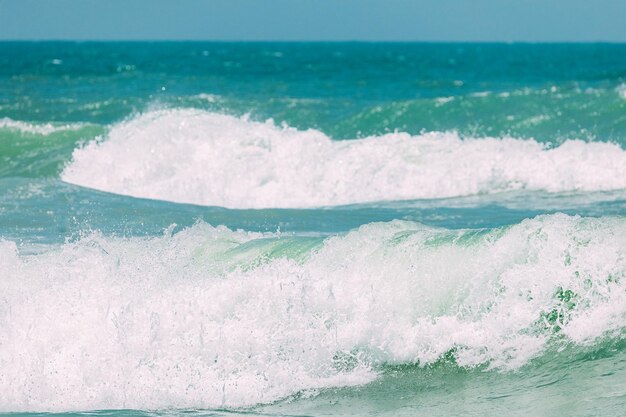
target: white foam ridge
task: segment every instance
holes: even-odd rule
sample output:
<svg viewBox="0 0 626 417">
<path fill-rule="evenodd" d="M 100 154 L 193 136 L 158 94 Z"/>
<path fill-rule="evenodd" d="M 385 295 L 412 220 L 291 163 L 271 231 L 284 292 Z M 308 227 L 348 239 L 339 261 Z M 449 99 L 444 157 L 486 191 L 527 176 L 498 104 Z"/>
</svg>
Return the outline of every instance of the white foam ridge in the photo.
<svg viewBox="0 0 626 417">
<path fill-rule="evenodd" d="M 622 83 L 616 87 L 616 91 L 621 98 L 626 100 L 626 84 Z"/>
<path fill-rule="evenodd" d="M 626 188 L 626 151 L 617 144 L 568 140 L 552 149 L 532 139 L 495 138 L 463 139 L 458 134 L 437 132 L 413 136 L 403 133 L 349 140 L 333 140 L 318 130 L 298 130 L 286 126 L 278 127 L 271 120 L 263 123 L 221 114 L 189 109 L 171 109 L 151 112 L 114 126 L 107 136 L 75 150 L 72 161 L 61 174 L 63 180 L 74 184 L 125 195 L 178 202 L 239 208 L 313 207 L 384 201 L 463 196 L 523 189 L 552 192 L 613 190 Z"/>
<path fill-rule="evenodd" d="M 272 401 L 302 390 L 367 383 L 375 378 L 381 366 L 412 363 L 425 365 L 450 356 L 463 367 L 485 366 L 495 372 L 512 370 L 561 345 L 592 345 L 608 338 L 623 337 L 626 320 L 626 220 L 619 218 L 582 218 L 556 214 L 538 217 L 507 228 L 488 230 L 445 230 L 405 221 L 367 224 L 347 234 L 321 239 L 234 231 L 201 223 L 173 235 L 150 238 L 115 238 L 92 232 L 79 240 L 33 253 L 22 253 L 13 241 L 0 241 L 0 411 L 53 411 L 127 408 L 140 409 L 237 407 Z"/>
<path fill-rule="evenodd" d="M 61 131 L 73 130 L 74 131 L 82 128 L 86 125 L 79 123 L 58 124 L 48 123 L 33 123 L 10 119 L 11 118 L 0 118 L 0 128 L 18 131 L 26 133 L 37 134 L 45 136 Z"/>
</svg>

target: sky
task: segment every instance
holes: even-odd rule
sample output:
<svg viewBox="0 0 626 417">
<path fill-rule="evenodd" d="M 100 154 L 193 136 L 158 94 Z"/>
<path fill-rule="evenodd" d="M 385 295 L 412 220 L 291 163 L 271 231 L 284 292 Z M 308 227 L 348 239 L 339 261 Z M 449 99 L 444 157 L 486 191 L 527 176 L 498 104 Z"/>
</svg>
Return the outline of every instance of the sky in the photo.
<svg viewBox="0 0 626 417">
<path fill-rule="evenodd" d="M 626 0 L 0 0 L 0 40 L 223 40 L 332 41 L 549 41 L 597 41 L 626 42 Z"/>
</svg>

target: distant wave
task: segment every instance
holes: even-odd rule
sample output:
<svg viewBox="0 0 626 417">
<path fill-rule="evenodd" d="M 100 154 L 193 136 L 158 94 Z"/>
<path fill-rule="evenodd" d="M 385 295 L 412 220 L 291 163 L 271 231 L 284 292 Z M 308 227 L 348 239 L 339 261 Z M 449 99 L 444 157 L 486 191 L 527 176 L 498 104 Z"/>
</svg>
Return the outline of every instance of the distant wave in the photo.
<svg viewBox="0 0 626 417">
<path fill-rule="evenodd" d="M 69 123 L 65 124 L 57 123 L 33 123 L 10 119 L 11 118 L 0 118 L 0 129 L 5 129 L 14 130 L 26 133 L 45 135 L 49 135 L 61 131 L 74 130 L 78 130 L 86 126 L 82 123 Z"/>
<path fill-rule="evenodd" d="M 580 348 L 623 336 L 626 313 L 626 220 L 618 218 L 587 218 L 552 215 L 531 219 L 510 227 L 488 230 L 451 230 L 432 228 L 411 222 L 371 223 L 344 235 L 324 239 L 233 231 L 200 223 L 177 234 L 154 238 L 113 238 L 94 233 L 74 242 L 39 250 L 38 254 L 20 254 L 14 242 L 0 241 L 0 393 L 0 411 L 178 407 L 183 408 L 232 407 L 272 401 L 305 389 L 361 384 L 376 378 L 380 366 L 407 364 L 427 365 L 446 358 L 465 368 L 478 366 L 499 370 L 516 369 L 550 350 L 566 346 Z"/>
<path fill-rule="evenodd" d="M 524 189 L 553 192 L 614 190 L 626 188 L 626 152 L 617 144 L 568 140 L 552 150 L 532 139 L 493 138 L 463 139 L 454 133 L 429 133 L 418 136 L 398 133 L 352 140 L 332 140 L 321 132 L 313 129 L 302 131 L 287 127 L 278 127 L 271 122 L 260 123 L 241 118 L 195 110 L 166 110 L 148 113 L 113 127 L 107 137 L 74 151 L 73 159 L 61 175 L 63 181 L 119 194 L 178 202 L 239 208 L 310 207 L 381 201 L 460 196 Z"/>
</svg>

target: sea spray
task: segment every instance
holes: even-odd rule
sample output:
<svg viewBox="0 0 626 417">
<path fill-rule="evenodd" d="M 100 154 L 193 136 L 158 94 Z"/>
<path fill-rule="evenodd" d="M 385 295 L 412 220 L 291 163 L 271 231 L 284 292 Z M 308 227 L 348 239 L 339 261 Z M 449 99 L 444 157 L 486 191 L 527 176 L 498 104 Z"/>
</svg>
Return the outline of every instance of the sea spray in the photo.
<svg viewBox="0 0 626 417">
<path fill-rule="evenodd" d="M 113 127 L 108 135 L 74 151 L 73 158 L 60 177 L 67 182 L 119 194 L 178 202 L 239 208 L 293 207 L 315 207 L 380 201 L 437 198 L 494 193 L 521 189 L 553 192 L 617 190 L 626 188 L 626 152 L 618 144 L 569 140 L 553 149 L 532 139 L 494 138 L 461 139 L 456 133 L 428 133 L 418 136 L 399 133 L 353 140 L 332 140 L 322 132 L 312 129 L 302 131 L 287 127 L 277 127 L 270 121 L 263 123 L 210 112 L 188 109 L 150 112 Z"/>
<path fill-rule="evenodd" d="M 507 372 L 524 366 L 553 347 L 573 345 L 588 346 L 600 338 L 621 338 L 626 315 L 626 222 L 618 217 L 598 219 L 553 215 L 537 217 L 507 228 L 452 231 L 404 221 L 367 224 L 346 234 L 325 239 L 234 231 L 201 223 L 177 233 L 151 238 L 115 238 L 92 232 L 76 241 L 41 249 L 35 254 L 21 254 L 14 242 L 4 241 L 0 246 L 0 393 L 0 410 L 45 410 L 183 407 L 237 407 L 272 401 L 306 389 L 362 384 L 376 379 L 381 366 L 408 364 L 427 365 L 445 358 L 466 369 L 481 366 L 493 372 Z"/>
</svg>

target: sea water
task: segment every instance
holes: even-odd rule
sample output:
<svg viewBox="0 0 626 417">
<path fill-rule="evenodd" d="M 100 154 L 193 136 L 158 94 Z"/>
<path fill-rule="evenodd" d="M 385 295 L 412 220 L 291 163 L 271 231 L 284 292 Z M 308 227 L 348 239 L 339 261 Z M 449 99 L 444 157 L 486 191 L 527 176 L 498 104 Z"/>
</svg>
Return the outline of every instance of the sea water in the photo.
<svg viewBox="0 0 626 417">
<path fill-rule="evenodd" d="M 169 43 L 106 43 L 0 42 L 0 412 L 114 416 L 304 415 L 323 416 L 622 416 L 626 414 L 626 44 Z"/>
</svg>

